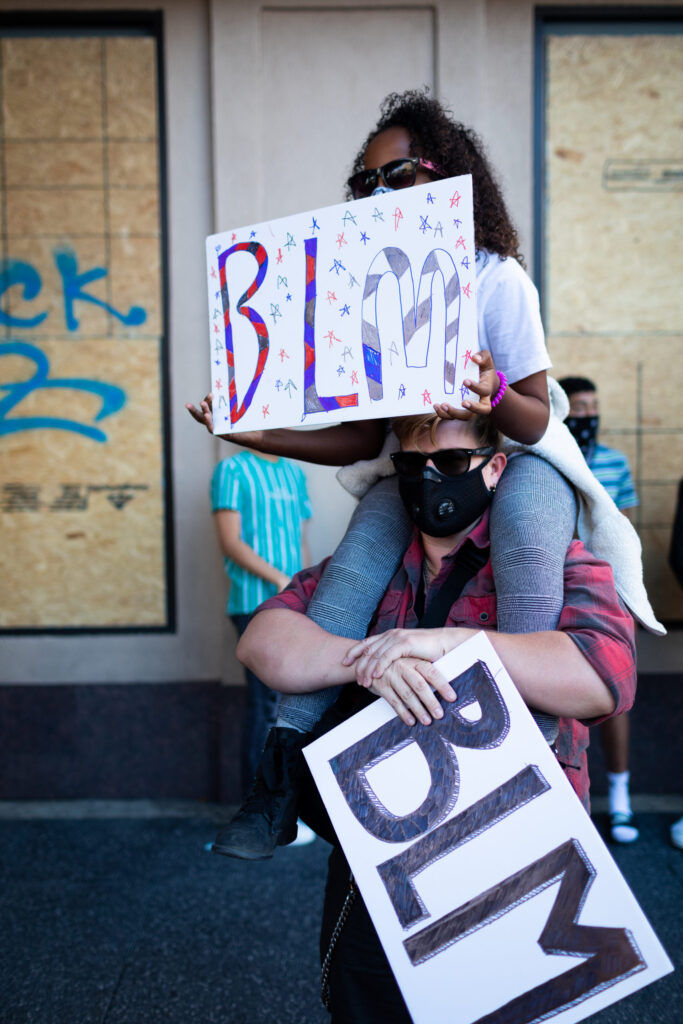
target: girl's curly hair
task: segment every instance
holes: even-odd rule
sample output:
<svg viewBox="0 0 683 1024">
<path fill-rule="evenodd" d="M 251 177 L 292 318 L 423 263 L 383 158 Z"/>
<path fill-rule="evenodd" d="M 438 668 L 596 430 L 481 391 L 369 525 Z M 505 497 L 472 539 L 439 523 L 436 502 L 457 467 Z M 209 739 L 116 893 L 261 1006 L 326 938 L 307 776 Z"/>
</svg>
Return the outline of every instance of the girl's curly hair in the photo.
<svg viewBox="0 0 683 1024">
<path fill-rule="evenodd" d="M 450 112 L 425 89 L 389 94 L 382 103 L 379 121 L 366 139 L 353 164 L 352 174 L 362 169 L 365 150 L 372 140 L 382 132 L 391 127 L 402 127 L 409 133 L 411 154 L 429 159 L 449 177 L 464 174 L 472 174 L 475 235 L 476 248 L 494 252 L 503 257 L 513 257 L 524 267 L 524 259 L 519 250 L 518 234 L 509 217 L 502 194 L 485 153 L 483 142 L 473 130 L 454 120 Z M 353 198 L 347 188 L 347 198 Z"/>
</svg>

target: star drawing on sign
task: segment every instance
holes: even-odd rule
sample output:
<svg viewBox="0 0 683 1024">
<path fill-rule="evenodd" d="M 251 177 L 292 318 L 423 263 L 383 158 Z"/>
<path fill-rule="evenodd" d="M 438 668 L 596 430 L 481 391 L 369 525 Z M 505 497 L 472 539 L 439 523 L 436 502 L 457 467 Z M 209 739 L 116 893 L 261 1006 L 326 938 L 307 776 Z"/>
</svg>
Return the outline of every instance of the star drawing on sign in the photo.
<svg viewBox="0 0 683 1024">
<path fill-rule="evenodd" d="M 362 231 L 361 234 L 360 239 L 363 243 L 365 246 L 369 240 L 370 240 L 368 235 L 367 235 L 365 231 Z"/>
<path fill-rule="evenodd" d="M 277 275 L 277 282 L 276 286 L 278 290 L 282 284 L 285 288 L 289 286 L 288 285 L 287 278 L 281 275 Z"/>
<path fill-rule="evenodd" d="M 434 203 L 434 196 L 430 193 L 428 193 L 426 199 L 427 203 L 432 204 Z"/>
<path fill-rule="evenodd" d="M 352 273 L 350 271 L 349 273 L 349 277 L 348 284 L 350 288 L 352 288 L 359 285 L 359 283 Z"/>
<path fill-rule="evenodd" d="M 250 233 L 250 238 L 252 239 L 256 237 L 256 233 L 253 229 Z"/>
<path fill-rule="evenodd" d="M 373 215 L 373 220 L 378 221 L 384 222 L 383 214 L 376 206 Z"/>
<path fill-rule="evenodd" d="M 342 307 L 341 307 L 339 311 L 341 316 L 348 315 L 350 315 L 350 308 L 348 304 L 346 304 Z"/>
<path fill-rule="evenodd" d="M 460 228 L 462 222 L 459 218 L 455 218 L 454 220 L 453 218 L 453 224 L 456 228 Z"/>
<path fill-rule="evenodd" d="M 466 371 L 468 361 L 472 359 L 472 355 L 471 350 L 467 349 L 464 355 L 464 364 L 463 371 Z"/>
<path fill-rule="evenodd" d="M 217 291 L 215 294 L 215 299 L 219 299 L 220 297 L 220 291 Z"/>
<path fill-rule="evenodd" d="M 308 230 L 313 233 L 316 230 L 320 230 L 318 223 L 315 217 L 312 217 L 312 223 Z"/>
<path fill-rule="evenodd" d="M 406 390 L 405 385 L 401 384 L 399 385 L 398 394 L 398 398 L 400 399 L 404 398 L 406 394 Z"/>
<path fill-rule="evenodd" d="M 356 370 L 352 370 L 351 375 L 351 383 L 357 385 L 358 383 L 358 375 Z"/>
<path fill-rule="evenodd" d="M 430 392 L 426 389 L 422 393 L 423 403 L 424 406 L 431 405 L 432 403 Z"/>
<path fill-rule="evenodd" d="M 265 418 L 270 415 L 269 410 L 269 405 L 263 405 L 262 408 L 263 417 Z"/>
<path fill-rule="evenodd" d="M 389 351 L 390 357 L 390 365 L 393 365 L 393 356 L 397 356 L 398 358 L 399 352 L 395 341 L 392 341 L 390 347 Z"/>
<path fill-rule="evenodd" d="M 283 362 L 285 358 L 289 359 L 290 357 L 289 356 L 284 349 L 285 348 L 281 348 L 279 355 L 281 359 L 281 362 Z"/>
<path fill-rule="evenodd" d="M 220 379 L 216 379 L 214 386 L 216 390 L 220 391 L 222 387 L 222 383 Z"/>
<path fill-rule="evenodd" d="M 286 297 L 286 301 L 289 302 L 293 301 L 292 300 L 292 297 L 290 293 L 288 293 Z"/>
<path fill-rule="evenodd" d="M 470 392 L 466 385 L 463 383 L 460 388 L 461 399 L 461 403 L 464 399 L 464 398 L 470 394 Z"/>
<path fill-rule="evenodd" d="M 343 366 L 339 365 L 337 369 L 337 372 L 339 376 L 345 374 L 345 370 Z"/>
<path fill-rule="evenodd" d="M 236 240 L 236 236 L 237 237 L 235 232 L 233 232 L 231 236 L 231 240 L 234 242 Z"/>
<path fill-rule="evenodd" d="M 353 358 L 353 354 L 352 351 L 349 346 L 345 346 L 345 347 L 342 353 L 342 356 L 345 362 L 347 358 Z"/>
<path fill-rule="evenodd" d="M 439 236 L 443 238 L 443 227 L 441 223 L 442 222 L 437 222 L 437 223 L 433 230 L 434 230 L 434 236 L 435 238 L 438 233 L 440 235 Z"/>
<path fill-rule="evenodd" d="M 343 231 L 337 235 L 336 242 L 340 251 L 343 245 L 348 245 L 348 243 L 344 236 Z"/>
<path fill-rule="evenodd" d="M 215 365 L 220 366 L 220 360 L 215 360 Z"/>
<path fill-rule="evenodd" d="M 282 381 L 278 378 L 275 382 L 275 387 L 278 392 L 280 391 L 283 386 L 283 385 Z"/>
<path fill-rule="evenodd" d="M 461 266 L 465 267 L 468 270 L 470 265 L 468 256 L 466 256 L 462 259 L 461 264 Z"/>
<path fill-rule="evenodd" d="M 216 274 L 215 269 L 212 265 L 211 272 L 211 276 L 212 278 L 216 278 Z"/>
<path fill-rule="evenodd" d="M 282 314 L 278 304 L 270 303 L 270 313 L 272 316 L 275 324 L 278 317 L 282 318 Z"/>
<path fill-rule="evenodd" d="M 459 246 L 466 250 L 465 238 L 461 235 L 460 235 L 455 244 L 455 248 L 456 250 Z"/>
<path fill-rule="evenodd" d="M 396 207 L 393 215 L 395 223 L 395 231 L 397 231 L 400 222 L 403 218 L 403 214 L 399 207 Z"/>
<path fill-rule="evenodd" d="M 355 227 L 357 223 L 356 217 L 350 210 L 346 210 L 344 214 L 343 221 L 345 227 L 350 221 Z"/>
<path fill-rule="evenodd" d="M 283 260 L 283 256 L 281 250 L 281 248 L 278 248 L 277 256 L 276 258 L 276 262 L 277 264 L 281 264 Z"/>
<path fill-rule="evenodd" d="M 450 207 L 456 206 L 457 207 L 459 206 L 459 202 L 461 198 L 460 194 L 456 190 L 451 198 L 450 203 Z"/>
<path fill-rule="evenodd" d="M 214 324 L 214 333 L 219 333 L 219 328 L 217 324 Z"/>
<path fill-rule="evenodd" d="M 328 290 L 327 293 L 327 300 L 330 305 L 333 301 L 335 302 L 338 301 L 335 292 L 333 291 Z"/>
<path fill-rule="evenodd" d="M 471 297 L 471 284 L 469 281 L 466 286 L 464 286 L 462 290 L 468 299 L 469 298 Z"/>
<path fill-rule="evenodd" d="M 217 253 L 220 252 L 221 247 L 222 246 L 218 245 L 216 247 L 215 245 L 215 250 Z M 233 234 L 233 241 L 235 236 Z"/>
<path fill-rule="evenodd" d="M 291 395 L 292 388 L 297 391 L 297 387 L 291 378 L 289 378 L 287 383 L 284 387 L 287 392 L 290 399 L 292 398 L 292 393 Z"/>
<path fill-rule="evenodd" d="M 424 234 L 427 230 L 431 230 L 431 226 L 428 221 L 428 215 L 424 216 L 420 215 L 420 225 L 419 230 Z"/>
<path fill-rule="evenodd" d="M 284 245 L 290 252 L 292 246 L 296 247 L 296 242 L 291 234 L 292 233 L 287 232 L 287 239 Z"/>
<path fill-rule="evenodd" d="M 334 271 L 338 276 L 341 270 L 346 271 L 346 268 L 340 260 L 334 258 L 333 264 L 330 268 L 329 272 Z"/>
</svg>

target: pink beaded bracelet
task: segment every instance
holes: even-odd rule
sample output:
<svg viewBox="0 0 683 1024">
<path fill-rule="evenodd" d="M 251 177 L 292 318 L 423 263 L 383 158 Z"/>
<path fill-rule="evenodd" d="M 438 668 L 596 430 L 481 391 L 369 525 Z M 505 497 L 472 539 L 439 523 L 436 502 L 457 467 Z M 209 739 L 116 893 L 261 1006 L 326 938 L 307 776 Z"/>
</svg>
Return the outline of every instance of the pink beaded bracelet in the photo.
<svg viewBox="0 0 683 1024">
<path fill-rule="evenodd" d="M 491 402 L 491 409 L 495 408 L 500 402 L 504 395 L 508 385 L 507 376 L 502 372 L 497 370 L 497 374 L 499 381 L 499 386 L 494 397 Z"/>
</svg>

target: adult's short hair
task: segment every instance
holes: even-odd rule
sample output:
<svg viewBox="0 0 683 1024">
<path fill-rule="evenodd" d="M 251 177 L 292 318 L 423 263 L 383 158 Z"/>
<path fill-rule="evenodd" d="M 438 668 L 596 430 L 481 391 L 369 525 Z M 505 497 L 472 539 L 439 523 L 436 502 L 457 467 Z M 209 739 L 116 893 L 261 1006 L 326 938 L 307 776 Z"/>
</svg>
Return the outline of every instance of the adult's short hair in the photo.
<svg viewBox="0 0 683 1024">
<path fill-rule="evenodd" d="M 435 438 L 436 430 L 442 419 L 433 412 L 432 414 L 396 418 L 393 422 L 393 430 L 402 447 L 408 444 L 413 444 L 419 449 L 419 440 L 426 432 L 429 436 L 432 444 L 436 443 Z M 494 447 L 496 451 L 501 449 L 502 436 L 495 426 L 490 415 L 474 415 L 469 420 L 465 421 L 476 436 L 478 447 Z"/>
<path fill-rule="evenodd" d="M 593 382 L 587 378 L 581 377 L 567 376 L 558 381 L 558 382 L 569 398 L 577 392 L 596 392 L 597 388 Z"/>
</svg>

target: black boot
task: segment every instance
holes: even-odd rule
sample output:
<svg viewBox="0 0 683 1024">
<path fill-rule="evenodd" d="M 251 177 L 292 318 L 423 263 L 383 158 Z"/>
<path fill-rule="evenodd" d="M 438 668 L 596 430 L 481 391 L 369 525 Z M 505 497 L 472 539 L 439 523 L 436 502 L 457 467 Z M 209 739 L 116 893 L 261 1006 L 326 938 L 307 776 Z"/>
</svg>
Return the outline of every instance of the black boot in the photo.
<svg viewBox="0 0 683 1024">
<path fill-rule="evenodd" d="M 259 860 L 271 858 L 277 846 L 290 844 L 297 836 L 298 784 L 302 759 L 301 750 L 311 737 L 290 728 L 273 727 L 270 731 L 250 792 L 235 816 L 220 832 L 211 848 L 212 852 L 241 859 Z"/>
</svg>

